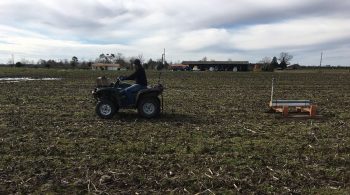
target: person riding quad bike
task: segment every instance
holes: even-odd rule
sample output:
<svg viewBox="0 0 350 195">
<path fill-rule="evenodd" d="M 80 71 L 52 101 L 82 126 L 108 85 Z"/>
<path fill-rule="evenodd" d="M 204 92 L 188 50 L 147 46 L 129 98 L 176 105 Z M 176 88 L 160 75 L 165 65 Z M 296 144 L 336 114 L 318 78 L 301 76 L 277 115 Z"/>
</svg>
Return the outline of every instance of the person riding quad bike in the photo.
<svg viewBox="0 0 350 195">
<path fill-rule="evenodd" d="M 135 100 L 134 99 L 132 96 L 133 94 L 138 92 L 143 89 L 146 89 L 147 87 L 147 80 L 144 68 L 143 68 L 139 59 L 135 59 L 133 64 L 135 69 L 135 72 L 129 76 L 126 77 L 124 76 L 119 77 L 120 82 L 121 81 L 126 80 L 135 80 L 135 84 L 132 85 L 120 91 L 121 95 L 126 95 L 128 102 L 129 100 L 128 104 L 133 104 L 134 102 L 129 102 L 131 101 Z"/>
<path fill-rule="evenodd" d="M 147 86 L 147 80 L 144 68 L 142 66 L 140 60 L 134 60 L 135 72 L 129 76 L 125 77 L 125 76 L 118 77 L 116 82 L 109 85 L 98 85 L 92 92 L 93 97 L 97 100 L 96 108 L 95 110 L 98 116 L 102 118 L 107 119 L 112 118 L 117 111 L 121 108 L 136 108 L 141 116 L 147 118 L 153 118 L 159 115 L 163 104 L 163 98 L 160 99 L 159 96 L 163 97 L 162 94 L 164 87 L 159 83 L 153 87 Z M 125 80 L 135 80 L 135 84 L 121 83 Z"/>
</svg>

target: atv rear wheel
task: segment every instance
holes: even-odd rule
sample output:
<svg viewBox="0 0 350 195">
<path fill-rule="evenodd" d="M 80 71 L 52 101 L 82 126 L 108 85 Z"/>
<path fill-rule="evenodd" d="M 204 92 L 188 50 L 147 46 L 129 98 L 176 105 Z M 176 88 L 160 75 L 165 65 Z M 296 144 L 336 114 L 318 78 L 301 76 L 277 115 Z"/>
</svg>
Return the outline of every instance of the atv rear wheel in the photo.
<svg viewBox="0 0 350 195">
<path fill-rule="evenodd" d="M 149 118 L 153 118 L 159 115 L 160 111 L 160 103 L 158 98 L 144 98 L 142 99 L 141 99 L 138 105 L 138 112 L 142 117 Z"/>
<path fill-rule="evenodd" d="M 103 99 L 99 101 L 98 102 L 95 110 L 97 115 L 102 118 L 105 119 L 109 119 L 113 117 L 116 111 L 116 107 L 115 106 L 110 100 L 106 99 Z"/>
</svg>

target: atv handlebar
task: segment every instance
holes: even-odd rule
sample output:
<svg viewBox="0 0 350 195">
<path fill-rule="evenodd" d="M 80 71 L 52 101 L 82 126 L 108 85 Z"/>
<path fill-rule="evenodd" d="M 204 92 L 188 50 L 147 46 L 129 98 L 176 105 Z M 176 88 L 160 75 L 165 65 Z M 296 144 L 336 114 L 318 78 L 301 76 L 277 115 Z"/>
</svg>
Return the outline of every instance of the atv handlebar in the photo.
<svg viewBox="0 0 350 195">
<path fill-rule="evenodd" d="M 115 84 L 114 82 L 114 87 L 115 87 L 119 86 L 121 81 L 120 77 L 117 77 Z"/>
<path fill-rule="evenodd" d="M 125 80 L 126 77 L 124 76 L 120 76 L 116 78 L 116 82 L 114 83 L 114 87 L 116 87 L 120 86 L 121 82 Z"/>
</svg>

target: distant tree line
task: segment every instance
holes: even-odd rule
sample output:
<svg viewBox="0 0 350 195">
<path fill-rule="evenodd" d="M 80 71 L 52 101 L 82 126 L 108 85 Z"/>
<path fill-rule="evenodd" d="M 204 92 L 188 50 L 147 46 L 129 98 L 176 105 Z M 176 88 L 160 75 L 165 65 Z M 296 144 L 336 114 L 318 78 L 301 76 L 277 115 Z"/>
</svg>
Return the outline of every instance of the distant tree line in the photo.
<svg viewBox="0 0 350 195">
<path fill-rule="evenodd" d="M 113 64 L 118 64 L 122 68 L 129 69 L 133 69 L 132 65 L 135 59 L 139 59 L 143 65 L 145 69 L 161 69 L 165 68 L 166 70 L 169 66 L 169 63 L 165 60 L 163 65 L 163 60 L 161 59 L 153 60 L 151 57 L 146 63 L 142 54 L 137 55 L 139 56 L 125 57 L 122 53 L 112 54 L 103 54 L 103 53 L 99 55 L 99 56 L 95 61 L 96 63 Z"/>
<path fill-rule="evenodd" d="M 93 63 L 93 61 L 92 60 L 86 61 L 85 60 L 79 61 L 78 57 L 74 56 L 71 59 L 71 60 L 66 59 L 58 60 L 49 59 L 49 60 L 40 59 L 36 62 L 27 60 L 23 58 L 19 61 L 14 64 L 15 67 L 29 67 L 40 68 L 38 67 L 45 68 L 72 68 L 89 69 Z M 12 63 L 8 63 L 8 64 L 13 65 Z"/>
<path fill-rule="evenodd" d="M 11 60 L 7 63 L 16 67 L 33 67 L 56 68 L 67 68 L 90 69 L 94 63 L 113 64 L 119 64 L 120 68 L 133 69 L 132 65 L 135 59 L 140 59 L 145 69 L 167 69 L 171 63 L 170 64 L 166 61 L 164 61 L 164 64 L 162 59 L 158 59 L 156 60 L 150 59 L 146 62 L 141 53 L 137 56 L 129 57 L 125 57 L 122 53 L 112 54 L 105 54 L 101 53 L 95 60 L 79 60 L 78 56 L 73 56 L 70 60 L 66 59 L 60 60 L 55 60 L 51 59 L 47 60 L 41 59 L 36 62 L 24 59 L 24 58 L 14 64 Z"/>
</svg>

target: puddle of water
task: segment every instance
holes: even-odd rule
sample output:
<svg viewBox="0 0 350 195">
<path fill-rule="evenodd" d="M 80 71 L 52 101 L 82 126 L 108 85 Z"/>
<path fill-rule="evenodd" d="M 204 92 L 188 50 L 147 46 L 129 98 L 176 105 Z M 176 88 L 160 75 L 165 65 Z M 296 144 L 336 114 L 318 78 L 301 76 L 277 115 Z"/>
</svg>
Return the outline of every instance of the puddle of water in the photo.
<svg viewBox="0 0 350 195">
<path fill-rule="evenodd" d="M 58 80 L 62 80 L 62 78 L 39 78 L 23 77 L 12 77 L 14 78 L 8 77 L 3 77 L 5 78 L 0 78 L 0 83 L 16 83 L 22 81 L 49 81 Z"/>
</svg>

